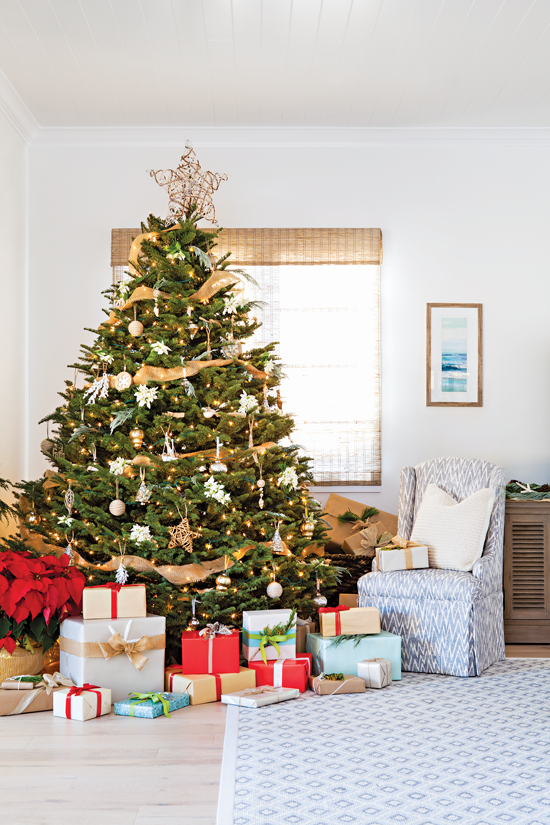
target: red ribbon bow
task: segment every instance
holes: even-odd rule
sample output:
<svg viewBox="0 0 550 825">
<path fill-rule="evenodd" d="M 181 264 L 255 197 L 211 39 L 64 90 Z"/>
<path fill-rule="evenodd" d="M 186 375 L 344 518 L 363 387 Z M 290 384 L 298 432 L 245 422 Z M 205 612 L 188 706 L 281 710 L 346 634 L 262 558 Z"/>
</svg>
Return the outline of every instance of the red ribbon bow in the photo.
<svg viewBox="0 0 550 825">
<path fill-rule="evenodd" d="M 320 608 L 318 612 L 320 613 L 335 613 L 335 629 L 336 635 L 341 635 L 341 623 L 340 612 L 349 610 L 352 608 L 345 606 L 341 605 L 337 607 L 328 607 Z"/>
<path fill-rule="evenodd" d="M 66 697 L 66 718 L 71 720 L 71 700 L 72 696 L 78 696 L 85 692 L 91 692 L 96 694 L 97 706 L 97 716 L 101 716 L 101 706 L 102 698 L 99 686 L 86 683 L 81 686 L 74 686 L 70 688 Z"/>
</svg>

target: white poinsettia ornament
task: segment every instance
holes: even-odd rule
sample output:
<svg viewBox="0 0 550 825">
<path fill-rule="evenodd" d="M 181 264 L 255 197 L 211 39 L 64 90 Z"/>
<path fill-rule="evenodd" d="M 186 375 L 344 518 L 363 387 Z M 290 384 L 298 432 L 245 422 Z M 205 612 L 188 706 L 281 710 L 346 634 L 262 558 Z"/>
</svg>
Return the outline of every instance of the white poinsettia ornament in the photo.
<svg viewBox="0 0 550 825">
<path fill-rule="evenodd" d="M 243 390 L 240 397 L 240 404 L 238 412 L 242 414 L 247 414 L 256 411 L 258 408 L 258 403 L 256 399 L 253 395 L 248 395 L 245 390 Z"/>
<path fill-rule="evenodd" d="M 237 312 L 240 306 L 238 298 L 233 294 L 224 297 L 224 305 L 223 314 L 233 314 Z"/>
<path fill-rule="evenodd" d="M 121 457 L 120 457 L 110 462 L 109 463 L 109 470 L 111 474 L 118 475 L 122 475 L 125 467 L 131 463 L 129 461 Z"/>
<path fill-rule="evenodd" d="M 145 385 L 140 385 L 134 394 L 139 407 L 143 407 L 146 406 L 149 410 L 152 403 L 157 398 L 158 390 L 156 387 L 148 387 Z"/>
<path fill-rule="evenodd" d="M 151 345 L 151 349 L 158 355 L 164 355 L 168 354 L 171 350 L 165 343 L 164 340 L 160 342 L 155 342 Z"/>
<path fill-rule="evenodd" d="M 223 485 L 215 480 L 212 475 L 205 484 L 204 487 L 205 496 L 208 498 L 212 498 L 222 504 L 228 504 L 231 500 L 230 496 L 225 489 Z"/>
<path fill-rule="evenodd" d="M 145 541 L 151 541 L 152 539 L 149 526 L 134 524 L 132 527 L 130 534 L 130 540 L 135 542 L 138 544 Z"/>
<path fill-rule="evenodd" d="M 58 517 L 57 521 L 59 525 L 67 527 L 71 527 L 74 521 L 74 519 L 68 516 L 64 515 L 59 517 Z"/>
<path fill-rule="evenodd" d="M 293 489 L 297 489 L 299 485 L 299 482 L 296 470 L 294 467 L 290 466 L 284 469 L 279 478 L 279 485 Z"/>
</svg>

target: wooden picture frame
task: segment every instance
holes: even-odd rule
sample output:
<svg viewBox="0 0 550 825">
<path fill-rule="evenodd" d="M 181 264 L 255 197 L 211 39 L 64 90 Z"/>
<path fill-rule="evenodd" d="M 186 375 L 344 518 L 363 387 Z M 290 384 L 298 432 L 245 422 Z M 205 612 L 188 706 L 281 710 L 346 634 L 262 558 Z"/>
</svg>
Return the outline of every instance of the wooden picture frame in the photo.
<svg viewBox="0 0 550 825">
<path fill-rule="evenodd" d="M 482 304 L 474 303 L 428 303 L 427 308 L 426 386 L 426 405 L 444 407 L 479 407 L 483 405 L 482 390 L 483 341 Z"/>
</svg>

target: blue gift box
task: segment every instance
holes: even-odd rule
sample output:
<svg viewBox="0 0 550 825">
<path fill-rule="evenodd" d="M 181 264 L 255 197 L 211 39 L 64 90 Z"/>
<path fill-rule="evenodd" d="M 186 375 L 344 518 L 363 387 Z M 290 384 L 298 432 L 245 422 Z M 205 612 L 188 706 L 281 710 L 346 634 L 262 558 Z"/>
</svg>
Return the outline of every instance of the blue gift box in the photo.
<svg viewBox="0 0 550 825">
<path fill-rule="evenodd" d="M 386 631 L 382 631 L 378 634 L 372 634 L 364 637 L 355 645 L 356 640 L 355 636 L 346 636 L 338 645 L 334 645 L 335 638 L 341 641 L 342 637 L 324 637 L 318 633 L 310 633 L 306 635 L 306 642 L 307 652 L 312 654 L 313 672 L 316 676 L 321 673 L 340 673 L 357 675 L 357 663 L 362 660 L 377 658 L 392 659 L 392 680 L 401 680 L 401 637 Z"/>
<path fill-rule="evenodd" d="M 146 718 L 154 718 L 164 715 L 164 710 L 167 702 L 167 709 L 169 713 L 189 705 L 189 694 L 167 693 L 152 694 L 158 697 L 156 701 L 152 698 L 144 698 L 148 694 L 130 694 L 129 698 L 121 701 L 114 704 L 114 713 L 118 715 L 139 717 Z M 161 696 L 166 702 L 161 701 Z"/>
</svg>

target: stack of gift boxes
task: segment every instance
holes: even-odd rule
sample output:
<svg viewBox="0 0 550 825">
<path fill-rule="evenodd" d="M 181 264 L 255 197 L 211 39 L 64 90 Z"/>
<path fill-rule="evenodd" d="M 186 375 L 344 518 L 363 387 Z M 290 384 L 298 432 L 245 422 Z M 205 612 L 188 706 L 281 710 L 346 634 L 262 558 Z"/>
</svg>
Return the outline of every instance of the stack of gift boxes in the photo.
<svg viewBox="0 0 550 825">
<path fill-rule="evenodd" d="M 68 618 L 62 622 L 60 630 L 60 673 L 74 683 L 74 687 L 59 690 L 54 693 L 53 709 L 54 715 L 84 720 L 111 713 L 111 702 L 117 715 L 156 717 L 189 704 L 188 697 L 164 694 L 165 634 L 166 617 L 146 613 L 146 585 L 122 585 L 111 583 L 105 585 L 84 588 L 83 594 L 82 615 Z"/>
</svg>

